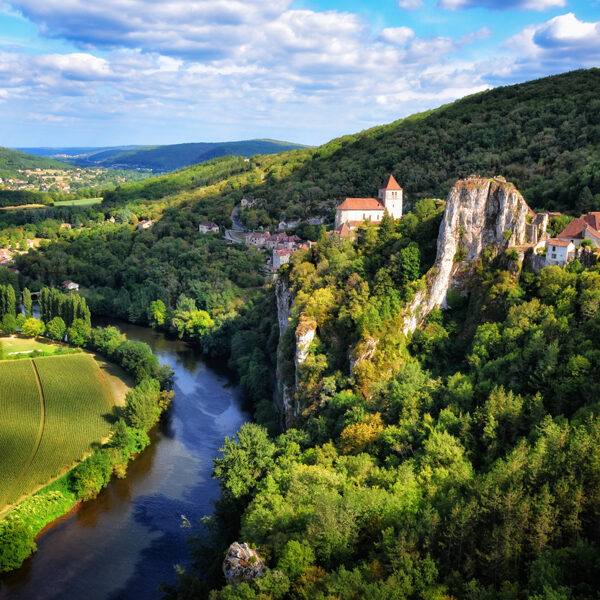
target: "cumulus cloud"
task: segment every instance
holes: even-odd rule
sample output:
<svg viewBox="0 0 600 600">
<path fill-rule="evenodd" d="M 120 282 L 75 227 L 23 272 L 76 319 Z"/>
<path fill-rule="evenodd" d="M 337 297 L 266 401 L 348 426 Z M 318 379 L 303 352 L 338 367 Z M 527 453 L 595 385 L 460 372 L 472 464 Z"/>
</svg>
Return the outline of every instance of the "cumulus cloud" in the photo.
<svg viewBox="0 0 600 600">
<path fill-rule="evenodd" d="M 448 35 L 421 39 L 410 27 L 390 27 L 376 32 L 358 15 L 343 11 L 291 10 L 291 0 L 160 0 L 106 0 L 100 5 L 82 0 L 13 0 L 12 4 L 38 25 L 43 35 L 67 40 L 78 49 L 64 54 L 26 54 L 15 51 L 0 53 L 0 98 L 6 119 L 11 106 L 21 125 L 46 112 L 59 122 L 84 122 L 104 135 L 106 131 L 126 132 L 137 126 L 145 134 L 164 126 L 171 141 L 273 136 L 314 143 L 339 134 L 385 122 L 489 87 L 485 70 L 457 58 L 461 49 L 491 34 L 485 27 L 456 39 Z M 122 141 L 154 141 L 136 136 Z M 400 4 L 417 4 L 404 0 Z"/>
<path fill-rule="evenodd" d="M 442 8 L 452 10 L 459 10 L 480 7 L 495 10 L 520 10 L 543 11 L 553 8 L 562 7 L 566 5 L 567 0 L 438 0 L 437 5 Z"/>
<path fill-rule="evenodd" d="M 553 18 L 542 24 L 528 26 L 518 34 L 508 40 L 505 47 L 519 53 L 523 60 L 534 59 L 542 64 L 550 62 L 563 62 L 574 66 L 595 65 L 600 58 L 600 22 L 588 22 L 580 21 L 572 12 Z"/>
</svg>

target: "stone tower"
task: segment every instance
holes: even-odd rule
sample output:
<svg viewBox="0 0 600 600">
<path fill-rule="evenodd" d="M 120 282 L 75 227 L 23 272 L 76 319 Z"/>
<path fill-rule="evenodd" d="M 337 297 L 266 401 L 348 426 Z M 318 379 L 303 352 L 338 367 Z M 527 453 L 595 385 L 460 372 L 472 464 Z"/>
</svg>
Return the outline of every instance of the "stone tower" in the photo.
<svg viewBox="0 0 600 600">
<path fill-rule="evenodd" d="M 403 213 L 403 191 L 393 176 L 394 175 L 390 175 L 384 187 L 380 188 L 378 197 L 392 217 L 396 219 L 401 218 Z"/>
</svg>

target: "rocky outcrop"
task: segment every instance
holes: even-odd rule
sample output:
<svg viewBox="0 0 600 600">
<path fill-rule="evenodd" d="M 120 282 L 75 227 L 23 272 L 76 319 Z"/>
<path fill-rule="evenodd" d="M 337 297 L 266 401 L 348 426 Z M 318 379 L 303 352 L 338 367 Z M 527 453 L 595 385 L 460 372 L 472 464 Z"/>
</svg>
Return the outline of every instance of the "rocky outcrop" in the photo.
<svg viewBox="0 0 600 600">
<path fill-rule="evenodd" d="M 291 291 L 288 287 L 286 278 L 278 278 L 275 287 L 278 322 L 281 337 L 285 332 L 289 325 L 291 317 L 291 308 L 293 301 L 293 296 Z"/>
<path fill-rule="evenodd" d="M 349 354 L 350 374 L 353 375 L 357 365 L 367 360 L 371 360 L 375 353 L 379 341 L 371 337 L 361 341 Z"/>
<path fill-rule="evenodd" d="M 299 369 L 306 360 L 310 351 L 310 347 L 315 338 L 317 325 L 315 320 L 307 317 L 305 315 L 301 315 L 296 331 L 295 371 L 296 375 L 295 384 L 296 382 L 296 390 L 298 390 L 299 384 Z"/>
<path fill-rule="evenodd" d="M 225 557 L 222 567 L 225 578 L 228 582 L 236 585 L 243 582 L 250 582 L 257 577 L 261 575 L 266 571 L 266 567 L 258 552 L 250 548 L 247 543 L 242 543 L 234 542 L 229 548 Z"/>
<path fill-rule="evenodd" d="M 485 252 L 491 256 L 512 247 L 530 244 L 545 234 L 545 222 L 536 223 L 536 228 L 528 227 L 534 219 L 534 215 L 515 186 L 500 179 L 469 178 L 458 182 L 449 193 L 438 237 L 436 262 L 427 276 L 426 288 L 417 293 L 407 310 L 403 329 L 404 333 L 412 332 L 423 322 L 434 307 L 447 308 L 446 298 L 449 289 L 454 289 L 466 294 L 470 278 L 470 270 L 474 261 L 483 257 Z"/>
</svg>

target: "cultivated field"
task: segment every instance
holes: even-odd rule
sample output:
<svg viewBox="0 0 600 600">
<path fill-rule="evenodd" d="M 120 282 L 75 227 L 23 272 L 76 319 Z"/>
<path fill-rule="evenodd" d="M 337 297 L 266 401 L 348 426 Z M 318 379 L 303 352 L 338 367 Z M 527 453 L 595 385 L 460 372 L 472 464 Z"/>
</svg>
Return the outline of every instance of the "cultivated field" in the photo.
<svg viewBox="0 0 600 600">
<path fill-rule="evenodd" d="M 92 444 L 99 442 L 108 435 L 114 399 L 103 374 L 90 354 L 78 354 L 6 361 L 0 361 L 0 464 L 0 513 L 7 503 L 12 503 L 61 474 L 91 450 Z"/>
</svg>

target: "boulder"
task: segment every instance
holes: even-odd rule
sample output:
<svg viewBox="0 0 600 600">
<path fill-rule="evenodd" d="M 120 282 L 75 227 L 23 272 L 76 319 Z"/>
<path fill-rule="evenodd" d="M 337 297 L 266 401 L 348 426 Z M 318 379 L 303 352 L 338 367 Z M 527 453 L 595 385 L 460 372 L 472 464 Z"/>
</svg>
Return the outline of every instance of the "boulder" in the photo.
<svg viewBox="0 0 600 600">
<path fill-rule="evenodd" d="M 248 583 L 265 572 L 266 567 L 258 552 L 250 548 L 247 543 L 242 543 L 234 542 L 229 548 L 225 557 L 222 568 L 226 579 L 228 583 L 237 584 L 244 582 Z"/>
</svg>

